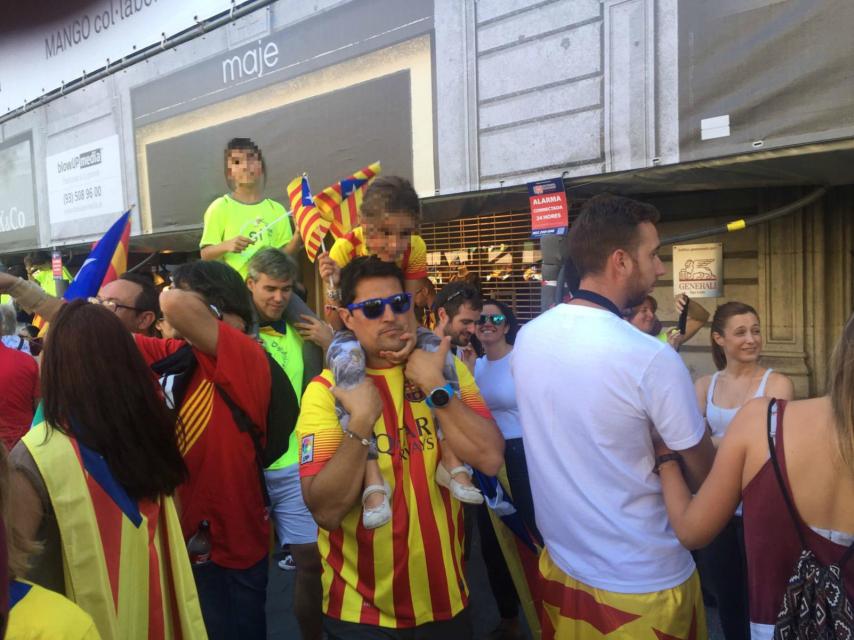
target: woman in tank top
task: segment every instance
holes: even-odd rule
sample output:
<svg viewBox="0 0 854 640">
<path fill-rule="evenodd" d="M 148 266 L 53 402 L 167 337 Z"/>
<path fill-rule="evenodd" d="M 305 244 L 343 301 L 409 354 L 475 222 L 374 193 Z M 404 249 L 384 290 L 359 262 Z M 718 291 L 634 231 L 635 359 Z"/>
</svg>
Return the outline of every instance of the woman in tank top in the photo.
<svg viewBox="0 0 854 640">
<path fill-rule="evenodd" d="M 854 537 L 854 423 L 854 315 L 848 320 L 830 363 L 828 396 L 806 400 L 778 403 L 779 409 L 770 416 L 768 398 L 751 399 L 733 420 L 721 442 L 713 467 L 697 495 L 692 498 L 680 471 L 678 460 L 660 458 L 668 451 L 660 442 L 655 445 L 668 517 L 677 536 L 686 548 L 702 548 L 726 527 L 739 502 L 744 499 L 745 537 L 750 599 L 750 630 L 753 640 L 770 640 L 788 582 L 802 549 L 800 536 L 822 565 L 841 562 Z M 770 446 L 774 447 L 786 493 L 792 499 L 795 513 L 791 517 L 770 459 Z M 854 560 L 841 567 L 847 597 L 854 600 Z"/>
<path fill-rule="evenodd" d="M 746 304 L 733 301 L 719 306 L 714 315 L 711 328 L 712 355 L 718 372 L 697 380 L 695 387 L 701 413 L 705 416 L 713 441 L 719 444 L 740 408 L 751 399 L 766 396 L 789 400 L 793 397 L 793 386 L 790 380 L 784 375 L 762 367 L 759 363 L 762 345 L 759 318 L 754 308 Z M 735 515 L 717 538 L 697 554 L 703 587 L 715 596 L 723 630 L 727 640 L 744 640 L 749 637 L 748 599 L 742 513 L 740 505 Z"/>
</svg>

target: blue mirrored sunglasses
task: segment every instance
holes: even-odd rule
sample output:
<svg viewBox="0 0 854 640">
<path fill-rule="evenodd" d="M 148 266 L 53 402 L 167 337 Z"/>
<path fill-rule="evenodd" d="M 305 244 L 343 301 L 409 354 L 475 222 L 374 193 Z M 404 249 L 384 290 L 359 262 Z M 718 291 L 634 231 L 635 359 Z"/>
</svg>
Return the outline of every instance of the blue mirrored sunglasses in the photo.
<svg viewBox="0 0 854 640">
<path fill-rule="evenodd" d="M 364 316 L 369 319 L 376 319 L 382 316 L 384 313 L 386 305 L 390 306 L 393 313 L 397 315 L 407 312 L 411 308 L 412 295 L 409 293 L 401 293 L 385 298 L 377 298 L 366 300 L 361 302 L 348 304 L 347 308 L 351 313 L 360 308 Z"/>
</svg>

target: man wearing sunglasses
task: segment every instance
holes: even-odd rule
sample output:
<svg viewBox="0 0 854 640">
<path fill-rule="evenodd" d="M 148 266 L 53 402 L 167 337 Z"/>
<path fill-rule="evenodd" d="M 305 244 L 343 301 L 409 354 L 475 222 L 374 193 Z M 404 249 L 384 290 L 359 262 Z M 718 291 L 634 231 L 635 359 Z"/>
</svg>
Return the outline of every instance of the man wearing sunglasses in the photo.
<svg viewBox="0 0 854 640">
<path fill-rule="evenodd" d="M 354 260 L 341 271 L 341 320 L 354 334 L 365 353 L 367 377 L 360 385 L 346 390 L 337 387 L 329 369 L 312 381 L 306 391 L 297 428 L 300 447 L 300 472 L 304 499 L 320 527 L 319 544 L 323 558 L 325 630 L 330 638 L 413 637 L 453 640 L 473 637 L 467 613 L 468 593 L 462 569 L 461 503 L 434 480 L 442 449 L 435 431 L 439 419 L 445 437 L 460 458 L 488 474 L 495 474 L 503 462 L 503 440 L 466 367 L 456 360 L 461 393 L 454 394 L 442 371 L 451 342 L 446 337 L 439 351 L 412 350 L 405 365 L 395 364 L 387 356 L 403 349 L 413 320 L 412 301 L 400 267 L 371 256 Z M 380 471 L 389 488 L 392 516 L 390 524 L 368 532 L 362 527 L 360 498 L 371 436 L 376 438 Z M 336 399 L 350 416 L 345 430 L 341 427 L 335 408 Z"/>
</svg>

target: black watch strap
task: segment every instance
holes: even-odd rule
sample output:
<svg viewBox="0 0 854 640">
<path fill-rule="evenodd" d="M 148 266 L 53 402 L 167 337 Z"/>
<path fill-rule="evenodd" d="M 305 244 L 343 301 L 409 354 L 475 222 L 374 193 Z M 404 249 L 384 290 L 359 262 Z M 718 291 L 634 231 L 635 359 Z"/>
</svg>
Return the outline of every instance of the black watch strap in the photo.
<svg viewBox="0 0 854 640">
<path fill-rule="evenodd" d="M 682 460 L 682 456 L 678 453 L 673 452 L 659 456 L 657 456 L 655 461 L 656 463 L 653 472 L 659 475 L 660 471 L 660 466 L 666 462 L 673 461 L 678 462 L 681 466 Z"/>
</svg>

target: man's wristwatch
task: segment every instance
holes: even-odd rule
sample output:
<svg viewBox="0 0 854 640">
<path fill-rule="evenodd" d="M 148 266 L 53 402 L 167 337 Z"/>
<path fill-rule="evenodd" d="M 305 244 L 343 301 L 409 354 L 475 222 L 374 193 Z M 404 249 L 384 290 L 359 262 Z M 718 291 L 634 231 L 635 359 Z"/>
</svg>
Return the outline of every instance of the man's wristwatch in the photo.
<svg viewBox="0 0 854 640">
<path fill-rule="evenodd" d="M 682 457 L 679 453 L 670 453 L 659 456 L 656 457 L 656 463 L 653 472 L 660 475 L 660 466 L 666 462 L 675 461 L 681 466 L 682 462 Z"/>
<path fill-rule="evenodd" d="M 426 397 L 426 404 L 432 409 L 445 408 L 450 402 L 451 398 L 454 394 L 453 386 L 449 383 L 447 383 L 443 386 L 434 388 Z"/>
</svg>

